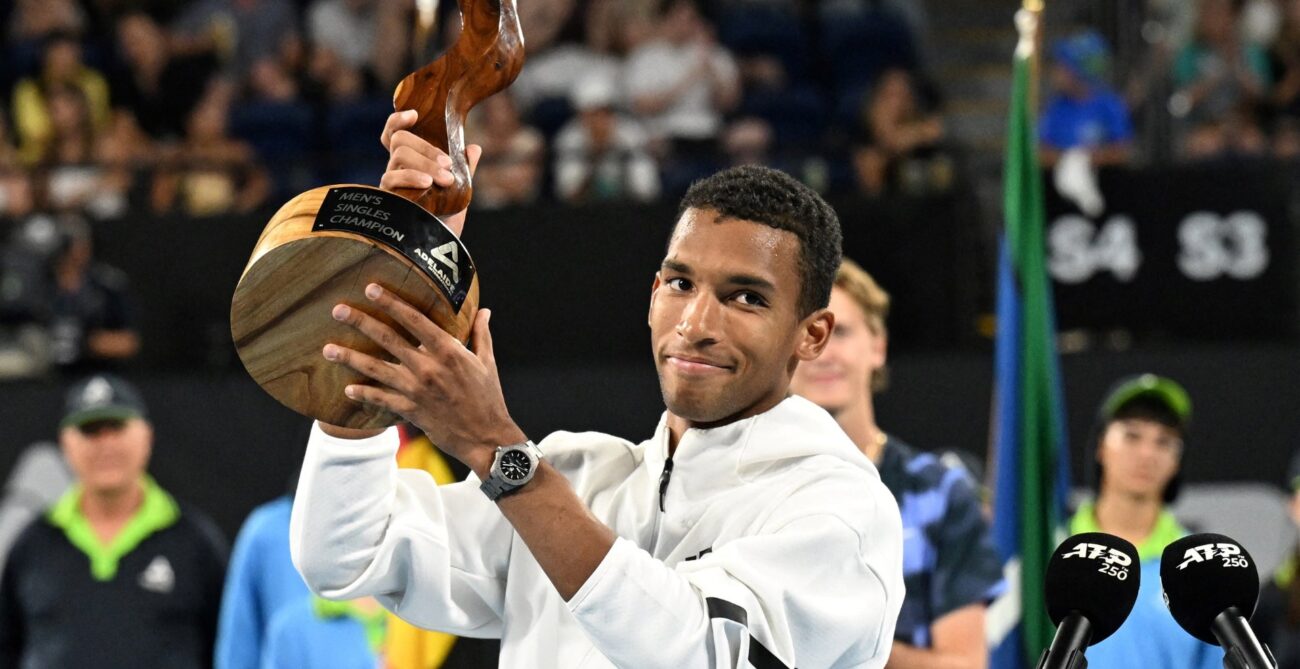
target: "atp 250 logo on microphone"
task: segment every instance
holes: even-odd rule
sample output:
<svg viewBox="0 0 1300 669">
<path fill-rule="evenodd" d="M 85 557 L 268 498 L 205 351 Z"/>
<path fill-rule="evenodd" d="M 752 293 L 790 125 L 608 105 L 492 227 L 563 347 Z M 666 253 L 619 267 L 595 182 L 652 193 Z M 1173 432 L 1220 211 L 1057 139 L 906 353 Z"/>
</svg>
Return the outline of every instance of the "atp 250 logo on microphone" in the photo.
<svg viewBox="0 0 1300 669">
<path fill-rule="evenodd" d="M 1245 568 L 1249 567 L 1249 561 L 1242 553 L 1241 547 L 1234 544 L 1222 543 L 1208 543 L 1189 548 L 1184 553 L 1183 560 L 1176 568 L 1181 571 L 1187 568 L 1189 564 L 1206 562 L 1218 559 L 1222 559 L 1222 567 L 1228 567 Z"/>
<path fill-rule="evenodd" d="M 1111 576 L 1121 581 L 1127 580 L 1129 576 L 1129 568 L 1132 563 L 1132 558 L 1121 551 L 1097 543 L 1080 543 L 1072 550 L 1064 554 L 1063 559 L 1079 558 L 1101 562 L 1098 572 Z"/>
</svg>

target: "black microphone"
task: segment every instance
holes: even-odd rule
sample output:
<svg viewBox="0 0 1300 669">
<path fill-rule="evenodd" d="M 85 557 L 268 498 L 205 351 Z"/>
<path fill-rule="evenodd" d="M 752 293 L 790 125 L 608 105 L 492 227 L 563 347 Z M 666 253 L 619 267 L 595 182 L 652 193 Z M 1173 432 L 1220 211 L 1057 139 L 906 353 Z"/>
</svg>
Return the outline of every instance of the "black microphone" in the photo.
<svg viewBox="0 0 1300 669">
<path fill-rule="evenodd" d="M 1134 606 L 1140 586 L 1140 568 L 1137 552 L 1133 545 L 1118 537 L 1103 533 L 1083 533 L 1068 538 L 1053 552 L 1047 567 L 1045 579 L 1045 598 L 1049 617 L 1058 627 L 1050 646 L 1040 657 L 1037 669 L 1083 669 L 1087 667 L 1084 649 L 1110 636 L 1120 627 Z"/>
<path fill-rule="evenodd" d="M 1224 664 L 1227 669 L 1276 669 L 1277 664 L 1268 648 L 1259 642 L 1247 620 L 1255 609 L 1259 592 L 1259 583 L 1257 569 L 1250 555 L 1237 541 L 1220 534 L 1195 534 L 1175 541 L 1163 551 L 1160 572 L 1165 602 L 1176 622 L 1193 637 L 1214 645 L 1221 645 L 1225 652 Z"/>
</svg>

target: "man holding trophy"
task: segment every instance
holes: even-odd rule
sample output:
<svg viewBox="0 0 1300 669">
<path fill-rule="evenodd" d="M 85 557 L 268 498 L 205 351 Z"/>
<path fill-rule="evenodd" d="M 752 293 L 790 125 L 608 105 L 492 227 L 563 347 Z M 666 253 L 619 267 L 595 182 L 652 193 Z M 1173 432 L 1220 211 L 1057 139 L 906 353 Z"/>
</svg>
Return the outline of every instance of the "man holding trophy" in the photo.
<svg viewBox="0 0 1300 669">
<path fill-rule="evenodd" d="M 311 436 L 293 513 L 291 538 L 294 560 L 310 587 L 328 598 L 371 596 L 414 624 L 463 636 L 502 637 L 502 667 L 884 667 L 902 598 L 901 527 L 897 507 L 875 470 L 824 411 L 787 390 L 795 367 L 823 351 L 834 324 L 826 303 L 842 250 L 838 219 L 819 196 L 782 172 L 742 166 L 700 181 L 686 194 L 664 260 L 653 280 L 648 320 L 666 411 L 652 437 L 639 445 L 605 434 L 557 432 L 534 444 L 510 418 L 496 372 L 487 308 L 476 314 L 467 347 L 381 284 L 366 285 L 364 307 L 338 304 L 330 314 L 379 346 L 392 361 L 331 342 L 321 355 L 369 379 L 346 387 L 346 398 L 402 416 L 475 473 L 466 482 L 440 487 L 419 472 L 396 470 L 396 430 L 356 429 L 317 423 Z M 410 131 L 418 116 L 407 110 L 391 116 L 382 136 L 392 158 L 380 185 L 387 190 L 451 185 L 450 157 Z M 443 220 L 458 235 L 464 212 Z M 473 166 L 481 152 L 469 146 L 464 158 Z"/>
<path fill-rule="evenodd" d="M 464 144 L 463 119 L 471 106 L 508 86 L 522 66 L 523 42 L 513 0 L 461 0 L 462 35 L 442 57 L 402 80 L 381 139 L 391 156 L 379 188 L 347 183 L 310 190 L 285 204 L 259 237 L 231 304 L 234 345 L 253 379 L 284 405 L 315 418 L 293 507 L 290 536 L 293 561 L 311 589 L 332 600 L 372 596 L 411 624 L 464 636 L 501 638 L 501 666 L 551 669 L 610 667 L 884 667 L 903 596 L 901 522 L 896 504 L 875 469 L 824 410 L 788 392 L 796 366 L 821 354 L 835 325 L 827 303 L 841 255 L 841 230 L 835 213 L 817 194 L 782 172 L 760 167 L 732 168 L 694 184 L 684 198 L 663 262 L 653 278 L 648 320 L 666 410 L 652 437 L 638 444 L 605 434 L 556 432 L 535 443 L 511 420 L 498 379 L 487 309 L 479 309 L 476 269 L 459 237 L 481 148 Z M 406 420 L 473 472 L 467 481 L 438 487 L 426 472 L 397 468 L 397 420 Z"/>
</svg>

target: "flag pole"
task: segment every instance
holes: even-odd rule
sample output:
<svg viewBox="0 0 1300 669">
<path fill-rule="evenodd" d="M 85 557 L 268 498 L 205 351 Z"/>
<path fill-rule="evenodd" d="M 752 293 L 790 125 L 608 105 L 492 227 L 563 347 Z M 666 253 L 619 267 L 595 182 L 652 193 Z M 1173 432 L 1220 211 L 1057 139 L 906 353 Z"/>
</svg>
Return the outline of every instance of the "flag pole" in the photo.
<svg viewBox="0 0 1300 669">
<path fill-rule="evenodd" d="M 1018 55 L 1029 57 L 1030 71 L 1029 97 L 1030 109 L 1036 113 L 1039 108 L 1040 55 L 1042 50 L 1042 16 L 1045 8 L 1043 0 L 1023 0 L 1021 10 L 1016 14 L 1015 21 L 1019 35 L 1019 40 L 1016 51 Z"/>
<path fill-rule="evenodd" d="M 413 61 L 418 68 L 427 58 L 430 39 L 433 35 L 436 25 L 436 20 L 439 0 L 415 0 L 416 12 L 416 20 L 413 32 L 411 48 Z M 1026 2 L 1041 2 L 1041 0 L 1026 0 Z"/>
</svg>

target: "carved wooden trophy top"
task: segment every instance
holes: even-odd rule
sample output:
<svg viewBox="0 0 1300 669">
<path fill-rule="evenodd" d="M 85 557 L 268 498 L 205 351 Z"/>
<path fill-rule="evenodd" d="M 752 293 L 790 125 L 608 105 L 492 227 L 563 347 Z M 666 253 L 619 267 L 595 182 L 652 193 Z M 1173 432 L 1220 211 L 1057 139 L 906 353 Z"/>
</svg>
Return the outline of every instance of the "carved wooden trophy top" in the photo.
<svg viewBox="0 0 1300 669">
<path fill-rule="evenodd" d="M 405 78 L 398 84 L 394 96 L 394 106 L 396 110 L 416 109 L 419 117 L 411 132 L 449 153 L 453 163 L 451 171 L 455 178 L 455 185 L 444 189 L 432 187 L 425 191 L 397 189 L 398 193 L 416 202 L 431 213 L 442 216 L 457 213 L 468 206 L 472 193 L 468 164 L 465 155 L 464 122 L 471 107 L 495 93 L 505 89 L 517 76 L 524 63 L 523 39 L 518 20 L 514 0 L 461 0 L 462 32 L 455 44 L 441 57 Z"/>
<path fill-rule="evenodd" d="M 369 282 L 379 283 L 430 317 L 440 327 L 465 342 L 478 306 L 478 277 L 469 254 L 456 235 L 434 216 L 457 213 L 468 206 L 472 192 L 464 138 L 464 121 L 473 105 L 508 87 L 523 66 L 523 40 L 513 0 L 460 0 L 462 31 L 456 42 L 440 58 L 404 78 L 394 92 L 396 110 L 417 109 L 419 118 L 410 131 L 448 153 L 455 182 L 450 188 L 384 190 L 371 186 L 344 184 L 311 189 L 286 203 L 265 226 L 232 299 L 231 325 L 233 339 L 242 362 L 254 380 L 278 401 L 300 413 L 341 427 L 370 428 L 394 424 L 399 418 L 379 408 L 354 402 L 343 395 L 344 386 L 369 381 L 350 369 L 324 360 L 321 350 L 326 343 L 336 343 L 392 362 L 391 356 L 360 333 L 331 319 L 333 305 L 344 303 L 367 311 L 402 334 L 404 330 L 380 311 L 370 309 L 361 292 Z"/>
</svg>

